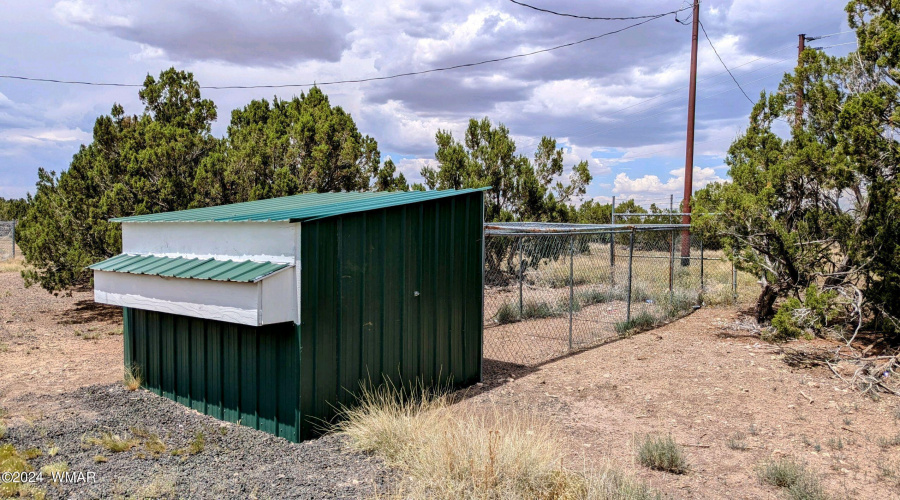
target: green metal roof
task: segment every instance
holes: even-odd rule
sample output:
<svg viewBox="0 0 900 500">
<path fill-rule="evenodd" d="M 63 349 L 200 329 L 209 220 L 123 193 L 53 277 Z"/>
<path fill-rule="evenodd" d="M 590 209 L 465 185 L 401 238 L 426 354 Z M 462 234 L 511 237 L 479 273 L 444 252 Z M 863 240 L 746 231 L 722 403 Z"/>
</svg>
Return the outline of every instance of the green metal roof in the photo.
<svg viewBox="0 0 900 500">
<path fill-rule="evenodd" d="M 291 266 L 290 264 L 269 262 L 241 261 L 172 257 L 163 257 L 148 255 L 121 254 L 88 267 L 93 270 L 118 272 L 169 277 L 239 282 L 256 282 L 275 272 Z"/>
<path fill-rule="evenodd" d="M 427 201 L 490 189 L 490 187 L 472 189 L 396 192 L 364 192 L 310 193 L 271 199 L 171 212 L 114 218 L 112 222 L 246 222 L 284 221 L 293 222 L 310 221 L 345 214 L 385 208 Z"/>
</svg>

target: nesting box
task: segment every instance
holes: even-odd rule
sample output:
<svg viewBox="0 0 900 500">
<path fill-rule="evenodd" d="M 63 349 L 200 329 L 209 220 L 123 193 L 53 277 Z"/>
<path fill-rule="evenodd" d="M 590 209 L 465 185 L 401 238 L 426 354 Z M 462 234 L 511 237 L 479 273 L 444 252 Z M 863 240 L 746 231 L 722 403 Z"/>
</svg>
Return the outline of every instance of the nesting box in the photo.
<svg viewBox="0 0 900 500">
<path fill-rule="evenodd" d="M 122 224 L 122 254 L 93 265 L 95 301 L 124 307 L 124 363 L 140 372 L 145 388 L 217 418 L 239 423 L 296 441 L 312 436 L 335 416 L 336 408 L 352 403 L 362 383 L 467 385 L 480 380 L 482 347 L 483 189 L 416 192 L 314 193 L 238 204 L 111 219 Z"/>
</svg>

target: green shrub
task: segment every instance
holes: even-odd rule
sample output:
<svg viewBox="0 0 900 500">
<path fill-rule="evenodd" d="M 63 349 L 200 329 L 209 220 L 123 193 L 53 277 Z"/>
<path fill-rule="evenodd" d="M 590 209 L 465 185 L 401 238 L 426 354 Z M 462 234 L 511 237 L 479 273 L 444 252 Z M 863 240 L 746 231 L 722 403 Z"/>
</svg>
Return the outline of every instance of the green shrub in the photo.
<svg viewBox="0 0 900 500">
<path fill-rule="evenodd" d="M 645 302 L 648 300 L 652 300 L 652 295 L 647 287 L 643 283 L 639 282 L 632 282 L 631 299 L 632 302 Z M 627 300 L 627 287 L 623 291 L 623 295 L 622 300 Z"/>
<path fill-rule="evenodd" d="M 822 335 L 825 329 L 841 316 L 840 306 L 837 302 L 837 293 L 833 291 L 819 292 L 818 287 L 813 283 L 806 289 L 802 302 L 794 296 L 782 304 L 772 320 L 772 326 L 775 331 L 772 340 L 784 340 L 803 337 L 810 338 L 814 335 Z"/>
<path fill-rule="evenodd" d="M 544 301 L 529 300 L 525 302 L 523 310 L 523 319 L 539 319 L 548 318 L 558 315 L 551 305 Z"/>
<path fill-rule="evenodd" d="M 598 288 L 593 288 L 589 290 L 579 291 L 576 295 L 576 302 L 582 306 L 588 306 L 613 300 L 611 294 Z"/>
<path fill-rule="evenodd" d="M 802 304 L 799 299 L 792 297 L 782 304 L 772 320 L 772 326 L 774 330 L 774 334 L 769 337 L 770 340 L 778 341 L 798 338 L 806 336 L 805 332 L 798 324 L 794 316 L 794 312 L 802 308 Z"/>
<path fill-rule="evenodd" d="M 682 447 L 676 443 L 671 436 L 657 436 L 647 435 L 638 448 L 638 461 L 643 465 L 649 468 L 677 474 L 685 474 L 688 470 L 688 465 Z"/>
<path fill-rule="evenodd" d="M 570 302 L 569 297 L 563 297 L 558 300 L 555 307 L 556 315 L 560 316 L 569 314 L 570 306 Z M 575 295 L 571 308 L 573 312 L 577 313 L 582 310 L 582 305 Z"/>
<path fill-rule="evenodd" d="M 828 498 L 825 493 L 817 476 L 809 471 L 801 464 L 795 462 L 787 458 L 767 462 L 759 468 L 759 477 L 762 482 L 784 489 L 790 498 L 798 500 L 816 500 Z"/>
<path fill-rule="evenodd" d="M 686 290 L 676 289 L 672 293 L 666 292 L 662 295 L 660 303 L 667 318 L 677 318 L 682 316 L 693 309 L 693 307 L 699 303 L 699 299 L 696 293 Z"/>
<path fill-rule="evenodd" d="M 647 312 L 642 312 L 634 316 L 629 320 L 616 323 L 615 328 L 616 332 L 623 335 L 628 333 L 645 330 L 653 327 L 656 323 L 656 318 L 651 314 Z"/>
<path fill-rule="evenodd" d="M 517 303 L 509 302 L 504 302 L 498 309 L 494 319 L 499 325 L 507 324 L 519 321 L 519 310 Z"/>
</svg>

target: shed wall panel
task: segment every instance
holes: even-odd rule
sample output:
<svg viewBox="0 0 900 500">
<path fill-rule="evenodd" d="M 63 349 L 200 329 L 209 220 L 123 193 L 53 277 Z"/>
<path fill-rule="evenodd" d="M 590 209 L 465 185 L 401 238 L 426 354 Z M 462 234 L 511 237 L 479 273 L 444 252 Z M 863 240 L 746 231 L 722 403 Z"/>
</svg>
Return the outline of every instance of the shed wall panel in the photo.
<svg viewBox="0 0 900 500">
<path fill-rule="evenodd" d="M 351 402 L 361 383 L 389 380 L 401 386 L 417 382 L 465 385 L 481 380 L 481 359 L 466 359 L 481 354 L 481 244 L 483 223 L 481 192 L 423 203 L 345 215 L 303 223 L 301 243 L 301 274 L 300 375 L 302 390 L 300 395 L 301 437 L 312 434 L 316 428 L 310 419 L 332 419 L 337 406 Z"/>
<path fill-rule="evenodd" d="M 292 323 L 255 327 L 126 308 L 124 312 L 125 360 L 134 364 L 143 376 L 145 388 L 219 419 L 241 423 L 294 441 L 298 441 L 299 351 L 298 328 Z"/>
</svg>

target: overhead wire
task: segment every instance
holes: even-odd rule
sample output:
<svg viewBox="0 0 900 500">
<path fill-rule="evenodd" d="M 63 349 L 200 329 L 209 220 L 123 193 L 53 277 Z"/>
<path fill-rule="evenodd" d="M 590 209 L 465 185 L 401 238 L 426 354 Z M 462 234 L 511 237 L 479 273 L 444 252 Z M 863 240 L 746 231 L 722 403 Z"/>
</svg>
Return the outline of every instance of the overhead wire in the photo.
<svg viewBox="0 0 900 500">
<path fill-rule="evenodd" d="M 685 90 L 688 86 L 683 86 L 667 92 L 659 94 L 650 98 L 610 112 L 606 115 L 617 113 L 654 100 L 661 97 Z M 761 56 L 741 64 L 733 67 L 735 69 L 743 67 L 766 58 L 766 56 L 775 53 L 791 48 L 795 48 L 795 45 L 787 45 L 773 51 L 766 53 Z M 726 74 L 726 71 L 723 71 L 698 80 L 699 83 L 713 79 Z M 787 60 L 788 59 L 782 59 L 770 64 L 757 68 L 747 73 L 752 73 Z"/>
<path fill-rule="evenodd" d="M 737 80 L 733 73 L 728 67 L 715 47 L 706 30 L 702 22 L 698 21 L 698 23 L 704 35 L 713 51 L 720 62 L 726 71 L 748 101 L 752 104 L 754 103 L 753 101 L 746 92 Z"/>
<path fill-rule="evenodd" d="M 586 20 L 592 20 L 613 21 L 626 20 L 653 19 L 681 12 L 691 7 L 686 7 L 675 10 L 657 14 L 637 16 L 613 17 L 604 17 L 580 15 L 555 11 L 548 9 L 539 7 L 515 0 L 509 0 L 511 3 L 537 11 L 558 16 Z"/>
<path fill-rule="evenodd" d="M 847 30 L 839 32 L 824 35 L 812 36 L 805 36 L 806 41 L 813 41 L 821 39 L 840 35 L 850 33 L 855 33 L 855 30 Z"/>
<path fill-rule="evenodd" d="M 575 138 L 584 138 L 591 137 L 598 134 L 611 131 L 617 128 L 622 128 L 623 125 L 628 125 L 667 113 L 670 109 L 665 109 L 656 113 L 644 116 L 608 127 L 593 131 L 587 134 L 573 135 L 568 137 Z M 698 102 L 712 98 L 722 94 L 736 90 L 735 86 L 715 93 L 702 96 L 697 99 Z M 760 81 L 779 75 L 781 73 L 771 73 L 764 76 L 746 83 L 754 83 Z M 681 98 L 676 98 L 661 102 L 663 104 L 678 100 Z M 625 116 L 631 116 L 638 115 L 642 112 L 636 112 Z M 772 64 L 780 63 L 793 58 L 787 58 Z"/>
<path fill-rule="evenodd" d="M 859 42 L 854 41 L 852 42 L 848 42 L 820 47 L 807 47 L 810 49 L 818 50 L 822 50 L 831 48 L 836 47 L 850 45 L 855 45 Z"/>
<path fill-rule="evenodd" d="M 308 83 L 287 84 L 251 85 L 230 85 L 200 86 L 201 89 L 218 90 L 249 89 L 263 89 L 292 88 L 359 83 L 388 80 L 404 77 L 420 75 L 483 65 L 536 55 L 574 46 L 623 32 L 663 17 L 666 13 L 614 30 L 580 40 L 533 51 L 475 62 L 408 72 L 376 77 Z M 129 87 L 141 87 L 144 85 L 121 83 L 95 82 L 46 78 L 38 78 L 15 75 L 0 75 L 0 79 L 9 79 L 49 83 L 94 86 Z"/>
<path fill-rule="evenodd" d="M 635 107 L 655 100 L 661 97 L 679 92 L 688 87 L 680 87 L 675 89 L 609 112 L 604 113 L 605 117 L 617 115 L 622 112 Z M 766 56 L 780 52 L 789 48 L 796 49 L 795 45 L 789 44 L 763 54 L 763 55 L 734 67 L 735 69 L 746 66 L 753 63 L 766 58 Z M 624 117 L 635 116 L 655 107 L 680 100 L 682 98 L 678 97 L 659 102 L 648 108 L 638 110 L 622 115 Z M 573 135 L 568 137 L 589 137 L 596 134 L 591 132 L 599 131 L 598 133 L 611 130 L 609 126 L 597 126 L 586 130 L 587 134 Z M 778 60 L 749 71 L 745 74 L 751 74 L 781 63 L 788 60 L 792 60 L 794 56 Z M 723 71 L 698 80 L 698 83 L 710 80 L 726 74 L 727 72 Z M 660 115 L 666 111 L 660 113 L 656 113 L 652 115 L 632 121 L 633 122 Z M 526 147 L 531 147 L 537 144 L 536 138 L 533 143 L 529 143 Z"/>
</svg>

